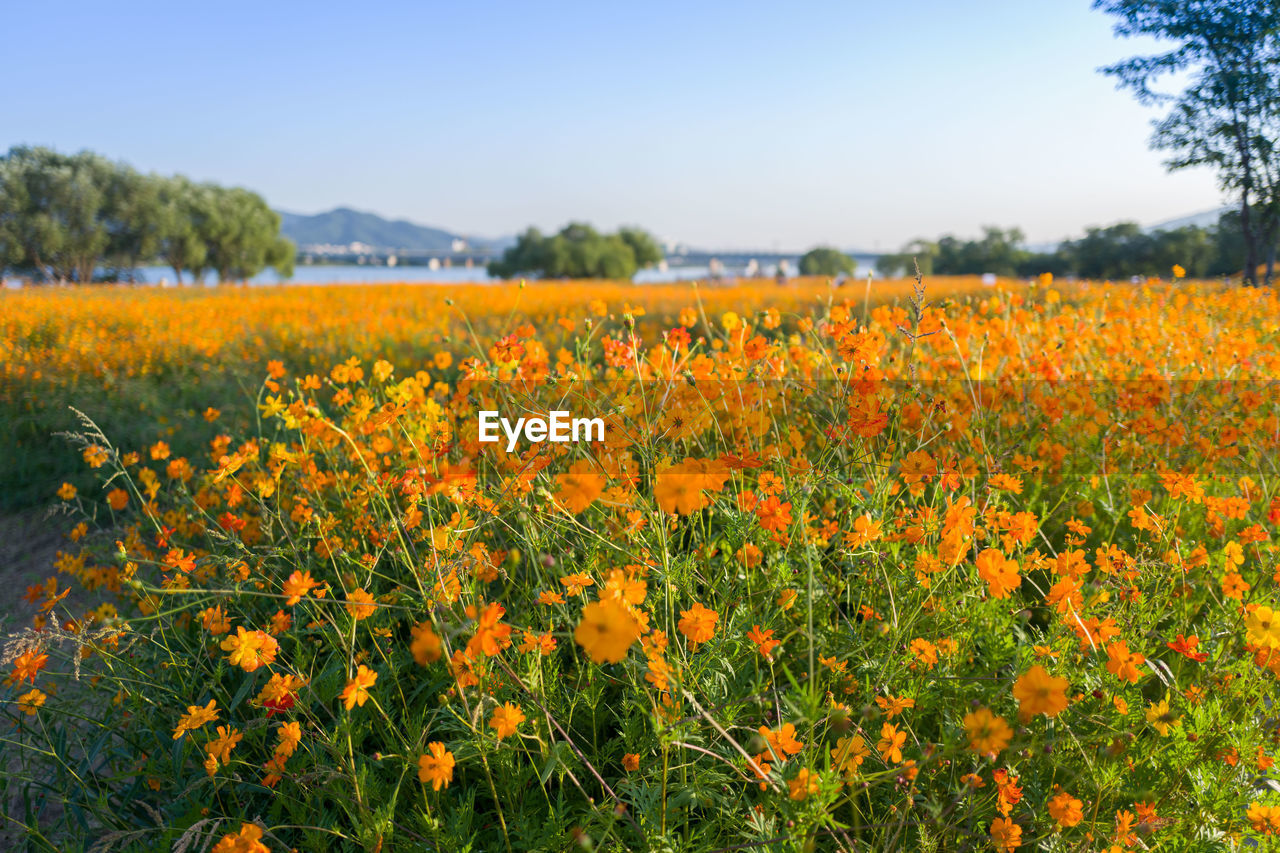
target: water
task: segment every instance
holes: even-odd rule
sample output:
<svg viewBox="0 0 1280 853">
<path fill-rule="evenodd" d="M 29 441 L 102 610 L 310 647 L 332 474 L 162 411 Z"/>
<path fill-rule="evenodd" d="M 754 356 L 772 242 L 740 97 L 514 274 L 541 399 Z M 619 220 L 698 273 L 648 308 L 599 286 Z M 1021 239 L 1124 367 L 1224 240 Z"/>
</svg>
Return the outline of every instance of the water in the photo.
<svg viewBox="0 0 1280 853">
<path fill-rule="evenodd" d="M 293 277 L 285 283 L 305 285 L 405 283 L 434 284 L 491 283 L 495 281 L 483 267 L 453 267 L 433 269 L 427 266 L 319 265 L 298 265 Z M 707 280 L 713 277 L 710 266 L 691 264 L 641 270 L 632 279 L 637 284 L 655 284 L 694 280 Z M 749 278 L 756 275 L 772 278 L 776 272 L 777 266 L 770 262 L 750 270 L 740 265 L 726 264 L 716 271 L 718 275 L 728 278 Z M 138 280 L 144 284 L 173 286 L 175 279 L 174 271 L 169 267 L 149 266 L 138 269 Z M 282 280 L 272 270 L 268 269 L 249 280 L 248 284 L 255 286 L 281 284 Z M 209 273 L 203 283 L 208 286 L 217 284 L 216 277 Z M 16 280 L 4 280 L 4 286 L 11 288 L 21 286 Z M 788 265 L 793 274 L 798 265 L 795 258 L 789 260 Z M 190 285 L 193 279 L 185 274 L 183 284 Z M 860 263 L 859 274 L 865 276 L 866 272 Z"/>
</svg>

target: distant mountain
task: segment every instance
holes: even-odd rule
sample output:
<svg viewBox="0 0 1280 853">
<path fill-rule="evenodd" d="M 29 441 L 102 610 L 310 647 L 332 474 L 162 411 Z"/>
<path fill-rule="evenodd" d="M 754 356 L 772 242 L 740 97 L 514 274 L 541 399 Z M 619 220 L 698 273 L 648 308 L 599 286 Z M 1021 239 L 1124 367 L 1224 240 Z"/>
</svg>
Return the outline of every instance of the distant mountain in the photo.
<svg viewBox="0 0 1280 853">
<path fill-rule="evenodd" d="M 1209 229 L 1216 227 L 1222 214 L 1235 208 L 1223 207 L 1157 223 L 1141 228 L 1145 233 L 1152 234 L 1156 232 L 1174 230 L 1185 227 L 1192 226 Z M 1022 248 L 1035 253 L 1052 253 L 1059 248 L 1062 242 L 1043 242 L 1045 243 L 1027 244 Z"/>
<path fill-rule="evenodd" d="M 342 207 L 323 213 L 308 215 L 279 211 L 282 219 L 281 233 L 302 247 L 323 245 L 344 246 L 360 242 L 376 249 L 413 252 L 446 253 L 452 250 L 455 240 L 464 240 L 471 249 L 501 248 L 510 241 L 471 237 L 403 220 L 389 220 L 375 214 Z"/>
<path fill-rule="evenodd" d="M 1183 227 L 1194 226 L 1202 228 L 1210 228 L 1216 226 L 1221 215 L 1234 208 L 1223 207 L 1218 209 L 1202 212 L 1163 222 L 1150 226 L 1145 229 L 1148 233 L 1159 231 L 1175 230 Z"/>
</svg>

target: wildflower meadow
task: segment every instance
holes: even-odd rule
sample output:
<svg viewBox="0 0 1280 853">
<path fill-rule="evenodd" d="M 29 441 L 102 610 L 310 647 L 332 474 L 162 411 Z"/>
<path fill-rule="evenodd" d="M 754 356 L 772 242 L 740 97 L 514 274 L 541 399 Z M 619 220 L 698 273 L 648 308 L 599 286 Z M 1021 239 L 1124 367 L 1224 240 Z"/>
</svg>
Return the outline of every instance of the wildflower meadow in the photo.
<svg viewBox="0 0 1280 853">
<path fill-rule="evenodd" d="M 0 403 L 8 506 L 48 506 L 72 531 L 48 581 L 16 592 L 2 652 L 0 795 L 26 849 L 116 851 L 538 851 L 1263 850 L 1280 831 L 1276 678 L 1280 675 L 1280 384 L 1280 298 L 1274 290 L 1186 280 L 1058 283 L 966 278 L 713 286 L 553 282 L 466 287 L 58 288 L 0 293 Z M 481 439 L 480 412 L 527 419 L 557 411 L 603 422 L 597 440 Z"/>
</svg>

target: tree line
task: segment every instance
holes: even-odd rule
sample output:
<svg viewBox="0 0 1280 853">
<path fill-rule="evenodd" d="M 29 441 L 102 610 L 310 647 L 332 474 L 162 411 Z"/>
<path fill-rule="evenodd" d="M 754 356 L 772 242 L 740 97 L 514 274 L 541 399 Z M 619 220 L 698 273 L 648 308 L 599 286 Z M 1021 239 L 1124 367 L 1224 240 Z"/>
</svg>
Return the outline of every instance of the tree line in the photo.
<svg viewBox="0 0 1280 853">
<path fill-rule="evenodd" d="M 295 244 L 280 235 L 280 218 L 259 195 L 248 190 L 192 181 L 184 177 L 143 174 L 128 166 L 87 151 L 68 155 L 43 147 L 18 146 L 0 158 L 0 273 L 8 272 L 46 282 L 133 281 L 140 266 L 156 263 L 171 268 L 180 283 L 185 273 L 198 283 L 212 270 L 220 281 L 243 281 L 271 266 L 283 279 L 293 275 Z"/>
<path fill-rule="evenodd" d="M 639 228 L 624 227 L 611 234 L 602 233 L 586 223 L 572 222 L 553 235 L 546 235 L 532 226 L 518 236 L 516 244 L 508 248 L 500 259 L 488 263 L 488 273 L 493 276 L 508 279 L 523 275 L 550 278 L 585 278 L 630 279 L 638 270 L 661 262 L 664 256 L 658 242 L 648 233 Z"/>
<path fill-rule="evenodd" d="M 1150 55 L 1132 57 L 1102 69 L 1144 104 L 1167 106 L 1167 114 L 1155 121 L 1151 147 L 1169 153 L 1165 165 L 1172 170 L 1206 166 L 1216 171 L 1220 186 L 1237 200 L 1232 234 L 1239 237 L 1233 271 L 1241 272 L 1245 283 L 1258 283 L 1260 267 L 1267 285 L 1272 281 L 1280 238 L 1280 0 L 1094 0 L 1093 7 L 1113 16 L 1116 35 L 1153 40 L 1169 49 Z M 1161 92 L 1156 85 L 1162 78 L 1186 82 L 1181 92 Z M 1219 245 L 1228 236 L 1219 224 Z"/>
<path fill-rule="evenodd" d="M 1019 228 L 984 227 L 981 237 L 967 240 L 949 234 L 936 240 L 916 239 L 897 252 L 879 257 L 876 269 L 887 277 L 914 274 L 917 263 L 922 274 L 957 275 L 994 274 L 1013 277 L 1028 277 L 1047 272 L 1056 275 L 1095 279 L 1116 279 L 1134 276 L 1168 276 L 1175 264 L 1182 267 L 1193 279 L 1240 275 L 1245 239 L 1238 210 L 1222 214 L 1216 227 L 1189 226 L 1150 232 L 1131 222 L 1087 229 L 1083 237 L 1063 242 L 1051 252 L 1034 252 L 1023 247 L 1024 235 Z"/>
</svg>

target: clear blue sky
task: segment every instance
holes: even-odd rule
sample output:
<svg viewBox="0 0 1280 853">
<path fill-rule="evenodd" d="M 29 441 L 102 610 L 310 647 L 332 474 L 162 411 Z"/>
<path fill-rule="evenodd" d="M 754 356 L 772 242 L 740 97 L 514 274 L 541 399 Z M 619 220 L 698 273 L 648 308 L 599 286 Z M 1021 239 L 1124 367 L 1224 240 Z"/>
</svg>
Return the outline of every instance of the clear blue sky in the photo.
<svg viewBox="0 0 1280 853">
<path fill-rule="evenodd" d="M 847 247 L 891 249 L 912 237 L 976 233 L 981 224 L 1021 225 L 1032 241 L 1055 240 L 1094 225 L 1130 218 L 1148 224 L 1215 207 L 1222 200 L 1210 172 L 1167 173 L 1147 144 L 1152 116 L 1095 69 L 1148 46 L 1113 38 L 1110 21 L 1084 0 L 845 0 L 841 2 L 366 2 L 11 2 L 3 5 L 5 85 L 0 90 L 0 148 L 21 143 L 92 149 L 140 168 L 251 187 L 280 209 L 314 213 L 340 204 L 480 235 L 510 234 L 532 223 L 547 230 L 577 217 L 607 228 L 629 222 L 698 246 L 799 249 L 824 241 Z"/>
</svg>

